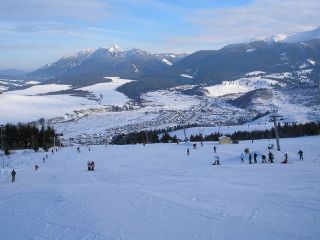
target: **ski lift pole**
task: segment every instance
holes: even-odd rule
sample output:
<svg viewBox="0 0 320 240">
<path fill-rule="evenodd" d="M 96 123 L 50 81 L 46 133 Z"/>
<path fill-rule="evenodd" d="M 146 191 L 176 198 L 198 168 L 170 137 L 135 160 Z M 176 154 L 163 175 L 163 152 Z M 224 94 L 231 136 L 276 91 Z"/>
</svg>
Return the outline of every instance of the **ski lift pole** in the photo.
<svg viewBox="0 0 320 240">
<path fill-rule="evenodd" d="M 146 133 L 146 139 L 148 145 L 149 143 L 148 134 L 146 130 L 145 135 Z"/>
<path fill-rule="evenodd" d="M 188 140 L 186 134 L 185 127 L 182 129 L 184 130 L 185 142 L 189 141 Z"/>
<path fill-rule="evenodd" d="M 274 125 L 275 135 L 276 136 L 277 150 L 280 151 L 279 133 L 278 131 L 277 120 L 278 118 L 282 118 L 282 116 L 276 114 L 276 111 L 274 111 L 274 114 L 269 117 L 271 117 L 270 121 L 273 121 Z"/>
<path fill-rule="evenodd" d="M 1 130 L 1 147 L 3 158 L 3 165 L 2 163 L 3 166 L 3 170 L 4 168 L 4 159 L 5 161 L 4 156 L 5 155 L 4 151 L 3 136 L 3 125 L 0 125 L 0 130 L 1 128 L 0 132 Z"/>
</svg>

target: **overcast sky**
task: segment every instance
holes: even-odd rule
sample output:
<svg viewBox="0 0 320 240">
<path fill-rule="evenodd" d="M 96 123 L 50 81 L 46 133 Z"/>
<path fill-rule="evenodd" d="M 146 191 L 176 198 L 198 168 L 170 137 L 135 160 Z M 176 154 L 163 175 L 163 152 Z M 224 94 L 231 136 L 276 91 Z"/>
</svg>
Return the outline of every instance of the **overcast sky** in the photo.
<svg viewBox="0 0 320 240">
<path fill-rule="evenodd" d="M 0 0 L 0 69 L 13 68 L 32 70 L 54 61 L 65 55 L 74 53 L 87 48 L 106 47 L 116 44 L 125 49 L 138 48 L 156 53 L 163 52 L 186 52 L 191 53 L 200 49 L 217 49 L 227 44 L 248 41 L 257 37 L 263 37 L 276 34 L 288 34 L 310 30 L 320 26 L 320 0 L 182 0 Z"/>
</svg>

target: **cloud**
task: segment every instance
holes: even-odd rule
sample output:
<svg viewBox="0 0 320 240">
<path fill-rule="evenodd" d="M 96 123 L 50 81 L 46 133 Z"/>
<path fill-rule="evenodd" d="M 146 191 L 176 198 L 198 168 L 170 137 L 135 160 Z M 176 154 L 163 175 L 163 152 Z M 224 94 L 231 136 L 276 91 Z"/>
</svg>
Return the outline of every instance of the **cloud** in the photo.
<svg viewBox="0 0 320 240">
<path fill-rule="evenodd" d="M 1 0 L 0 9 L 1 14 L 0 18 L 8 20 L 18 20 L 53 19 L 58 19 L 62 17 L 66 18 L 75 19 L 91 20 L 94 21 L 102 19 L 108 16 L 108 12 L 109 6 L 104 2 L 100 0 L 51 0 Z"/>
<path fill-rule="evenodd" d="M 168 38 L 168 42 L 178 45 L 181 44 L 201 44 L 205 43 L 220 46 L 227 43 L 232 43 L 249 40 L 253 38 L 285 33 L 286 34 L 310 30 L 320 25 L 320 20 L 319 16 L 320 8 L 320 0 L 257 0 L 241 6 L 225 8 L 203 9 L 197 10 L 184 20 L 192 24 L 194 28 L 199 29 L 198 33 L 190 36 L 176 36 Z"/>
</svg>

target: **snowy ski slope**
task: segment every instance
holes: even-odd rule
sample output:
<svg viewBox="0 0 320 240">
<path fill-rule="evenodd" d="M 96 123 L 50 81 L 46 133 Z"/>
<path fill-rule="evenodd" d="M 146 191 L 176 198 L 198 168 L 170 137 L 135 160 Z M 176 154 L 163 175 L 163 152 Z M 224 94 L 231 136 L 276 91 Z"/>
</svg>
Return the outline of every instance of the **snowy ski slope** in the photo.
<svg viewBox="0 0 320 240">
<path fill-rule="evenodd" d="M 320 235 L 319 225 L 320 221 L 320 152 L 319 148 L 320 136 L 281 140 L 282 149 L 289 154 L 290 164 L 284 165 L 279 163 L 283 158 L 283 153 L 275 153 L 276 164 L 260 164 L 262 153 L 268 152 L 266 147 L 270 142 L 266 140 L 246 141 L 231 145 L 221 145 L 211 142 L 195 150 L 191 149 L 191 143 L 117 146 L 91 146 L 91 152 L 85 147 L 81 147 L 81 153 L 77 153 L 76 147 L 65 148 L 54 154 L 49 153 L 46 163 L 42 163 L 43 152 L 35 153 L 19 151 L 6 160 L 6 164 L 17 169 L 17 181 L 11 184 L 8 174 L 9 169 L 3 171 L 0 180 L 0 239 L 97 239 L 135 239 L 139 240 L 162 239 L 170 240 L 175 239 L 231 239 L 247 240 L 254 239 L 291 239 L 318 240 Z M 240 163 L 240 154 L 246 146 L 258 153 L 259 163 L 251 165 Z M 221 160 L 222 166 L 212 166 L 214 144 L 217 144 L 217 150 Z M 96 172 L 86 172 L 86 162 L 93 159 L 96 163 Z M 305 161 L 298 161 L 297 152 L 301 147 L 305 154 Z M 41 168 L 36 172 L 33 164 L 38 164 Z M 189 146 L 191 155 L 186 156 L 186 150 Z"/>
</svg>

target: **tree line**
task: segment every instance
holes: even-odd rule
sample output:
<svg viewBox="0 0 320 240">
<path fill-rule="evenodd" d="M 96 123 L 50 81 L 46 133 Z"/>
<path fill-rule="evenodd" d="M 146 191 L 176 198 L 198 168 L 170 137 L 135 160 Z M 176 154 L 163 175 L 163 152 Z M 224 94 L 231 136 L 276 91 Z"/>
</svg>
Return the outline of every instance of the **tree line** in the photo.
<svg viewBox="0 0 320 240">
<path fill-rule="evenodd" d="M 291 123 L 293 124 L 286 123 L 283 125 L 278 124 L 279 138 L 288 138 L 306 136 L 320 135 L 320 122 L 310 122 L 303 124 Z M 243 140 L 264 139 L 268 139 L 275 138 L 274 128 L 265 130 L 243 131 L 237 131 L 232 134 L 223 134 L 229 137 L 235 140 Z M 190 141 L 218 141 L 218 139 L 222 134 L 216 132 L 209 135 L 202 136 L 202 134 L 194 135 L 190 135 Z"/>
<path fill-rule="evenodd" d="M 195 127 L 198 125 L 196 124 L 189 124 L 187 125 L 178 125 L 166 128 L 155 130 L 147 130 L 125 134 L 121 134 L 114 136 L 111 142 L 111 144 L 122 145 L 128 144 L 155 143 L 163 143 L 174 142 L 178 141 L 177 137 L 175 136 L 171 137 L 168 132 L 170 132 L 186 128 Z"/>
<path fill-rule="evenodd" d="M 180 140 L 175 136 L 171 136 L 169 132 L 189 127 L 191 126 L 180 126 L 164 129 L 147 131 L 133 132 L 132 133 L 116 135 L 112 140 L 111 144 L 125 145 L 123 144 L 152 143 L 161 143 L 176 142 Z M 320 122 L 308 122 L 310 123 L 301 124 L 291 123 L 293 124 L 286 123 L 283 125 L 278 124 L 278 128 L 279 134 L 281 138 L 298 137 L 305 136 L 320 135 Z M 232 134 L 226 134 L 224 135 L 236 140 L 243 140 L 264 139 L 268 139 L 275 138 L 274 128 L 265 130 L 243 131 L 237 131 Z M 196 135 L 191 135 L 189 140 L 193 142 L 208 141 L 218 141 L 218 138 L 224 134 L 218 133 L 220 132 L 216 132 L 209 135 L 204 135 L 200 134 Z"/>
<path fill-rule="evenodd" d="M 23 149 L 33 149 L 37 152 L 41 147 L 46 151 L 54 145 L 54 140 L 56 141 L 56 145 L 58 145 L 57 139 L 53 139 L 57 136 L 56 135 L 54 128 L 49 126 L 45 127 L 43 124 L 40 128 L 34 124 L 24 124 L 20 123 L 18 124 L 7 124 L 3 126 L 1 130 L 2 132 L 2 140 L 1 145 L 3 142 L 3 148 L 6 155 L 10 155 L 10 150 Z"/>
</svg>

